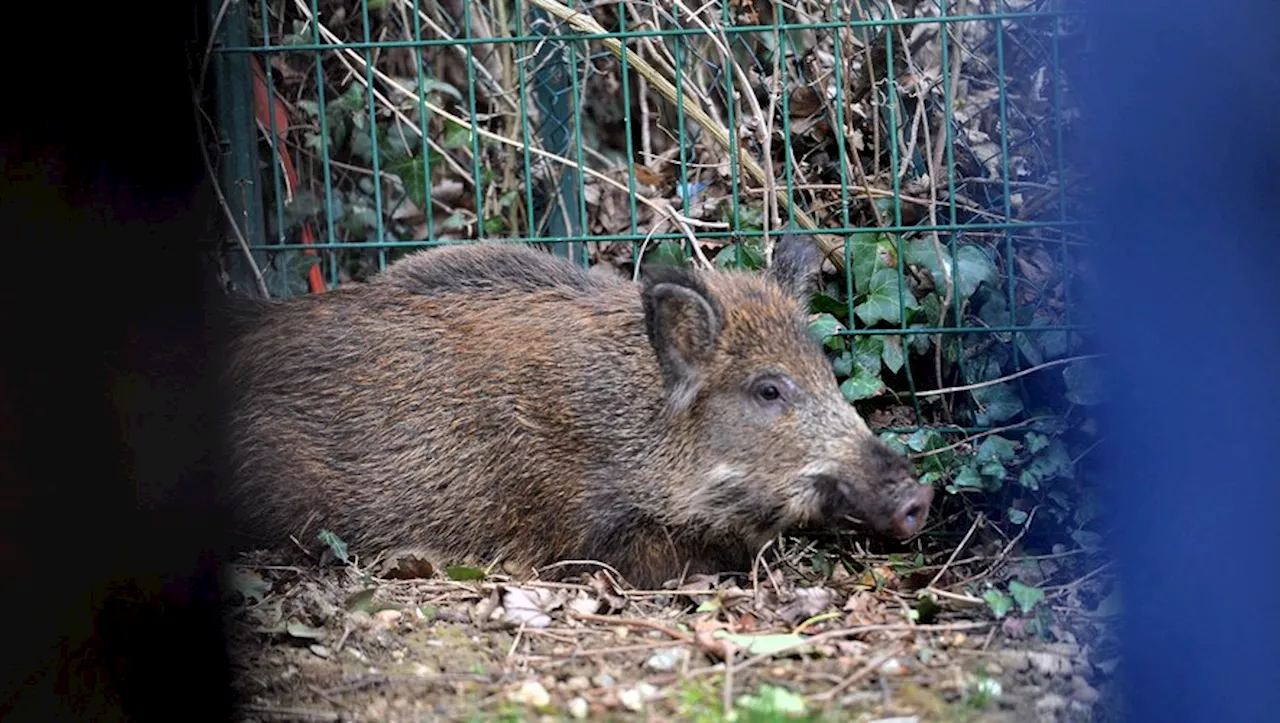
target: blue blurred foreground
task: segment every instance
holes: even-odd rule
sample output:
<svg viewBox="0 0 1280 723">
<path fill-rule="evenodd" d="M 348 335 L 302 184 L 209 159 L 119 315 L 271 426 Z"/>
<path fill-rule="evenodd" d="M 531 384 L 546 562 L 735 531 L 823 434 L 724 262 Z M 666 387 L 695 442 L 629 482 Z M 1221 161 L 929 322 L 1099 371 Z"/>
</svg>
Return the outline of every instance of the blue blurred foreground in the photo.
<svg viewBox="0 0 1280 723">
<path fill-rule="evenodd" d="M 1280 721 L 1280 630 L 1276 628 L 1280 485 L 1275 458 L 1280 425 L 1280 221 L 1274 211 L 1280 198 L 1280 4 L 1272 0 L 1231 0 L 1215 3 L 1186 0 L 1096 0 L 1090 3 L 1097 53 L 1072 76 L 1088 80 L 1082 91 L 1086 117 L 1095 122 L 1087 144 L 1097 176 L 1101 215 L 1095 235 L 1105 287 L 1092 310 L 1105 326 L 1115 406 L 1104 442 L 1117 554 L 1122 566 L 1126 616 L 1124 633 L 1130 721 Z"/>
</svg>

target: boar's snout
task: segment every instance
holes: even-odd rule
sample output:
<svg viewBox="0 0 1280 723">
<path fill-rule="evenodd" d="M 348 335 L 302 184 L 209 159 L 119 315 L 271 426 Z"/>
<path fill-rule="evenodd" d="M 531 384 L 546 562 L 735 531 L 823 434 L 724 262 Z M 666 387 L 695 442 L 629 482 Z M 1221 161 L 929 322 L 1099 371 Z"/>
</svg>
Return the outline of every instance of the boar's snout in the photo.
<svg viewBox="0 0 1280 723">
<path fill-rule="evenodd" d="M 934 493 L 932 485 L 922 485 L 912 479 L 906 482 L 915 486 L 905 501 L 900 504 L 890 521 L 890 530 L 893 535 L 905 539 L 917 534 L 924 525 L 926 521 Z"/>
<path fill-rule="evenodd" d="M 857 476 L 854 483 L 839 485 L 849 505 L 862 520 L 881 534 L 901 539 L 909 538 L 919 533 L 926 523 L 934 494 L 932 485 L 922 484 L 917 480 L 907 458 L 895 452 L 877 438 L 860 442 L 859 453 L 854 457 L 862 474 Z"/>
</svg>

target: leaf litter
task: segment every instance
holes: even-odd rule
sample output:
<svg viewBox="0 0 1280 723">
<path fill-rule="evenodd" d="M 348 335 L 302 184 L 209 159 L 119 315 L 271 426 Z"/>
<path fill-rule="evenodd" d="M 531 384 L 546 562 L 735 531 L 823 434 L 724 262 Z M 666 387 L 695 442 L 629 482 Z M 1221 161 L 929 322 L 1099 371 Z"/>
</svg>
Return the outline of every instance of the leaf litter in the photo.
<svg viewBox="0 0 1280 723">
<path fill-rule="evenodd" d="M 454 580 L 441 568 L 418 580 L 378 576 L 353 564 L 291 567 L 277 553 L 255 552 L 238 561 L 233 570 L 263 595 L 234 597 L 230 625 L 236 659 L 245 672 L 236 681 L 246 703 L 240 721 L 263 721 L 301 715 L 318 720 L 467 720 L 512 716 L 517 719 L 724 720 L 727 705 L 735 719 L 816 720 L 1102 720 L 1114 701 L 1115 644 L 1108 626 L 1117 592 L 1108 575 L 1080 573 L 1098 555 L 1081 551 L 1046 560 L 969 555 L 956 559 L 930 587 L 922 586 L 958 551 L 925 548 L 904 567 L 900 556 L 867 554 L 812 565 L 815 556 L 782 552 L 753 585 L 749 576 L 699 576 L 656 590 L 629 590 L 603 571 L 558 582 L 519 580 L 495 572 L 479 580 Z M 928 624 L 920 622 L 919 611 L 932 606 Z"/>
</svg>

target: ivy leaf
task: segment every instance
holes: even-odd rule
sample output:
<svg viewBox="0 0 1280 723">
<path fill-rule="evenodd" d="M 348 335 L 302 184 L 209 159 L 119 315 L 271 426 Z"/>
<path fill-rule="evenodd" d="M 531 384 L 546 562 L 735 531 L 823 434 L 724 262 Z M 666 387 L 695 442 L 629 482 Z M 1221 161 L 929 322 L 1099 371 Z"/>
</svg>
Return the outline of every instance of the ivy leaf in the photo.
<svg viewBox="0 0 1280 723">
<path fill-rule="evenodd" d="M 921 452 L 941 446 L 942 439 L 940 434 L 936 430 L 928 429 L 920 429 L 910 435 L 906 441 L 906 445 L 911 448 L 914 452 Z"/>
<path fill-rule="evenodd" d="M 977 425 L 986 426 L 1008 420 L 1024 411 L 1023 401 L 1013 391 L 1008 382 L 996 385 L 975 389 L 971 391 L 974 401 L 980 405 L 981 409 L 976 416 Z"/>
<path fill-rule="evenodd" d="M 879 267 L 873 274 L 867 287 L 864 301 L 853 309 L 856 315 L 869 327 L 881 322 L 887 322 L 891 324 L 898 324 L 902 322 L 903 301 L 907 308 L 917 308 L 918 304 L 911 293 L 905 289 L 901 283 L 897 269 Z"/>
<path fill-rule="evenodd" d="M 448 566 L 445 570 L 446 575 L 450 580 L 461 581 L 473 581 L 482 580 L 486 577 L 484 571 L 479 569 L 465 566 Z"/>
<path fill-rule="evenodd" d="M 854 372 L 855 366 L 853 354 L 849 351 L 844 351 L 832 361 L 833 370 L 836 376 L 842 379 L 851 376 Z"/>
<path fill-rule="evenodd" d="M 1029 363 L 1035 366 L 1043 364 L 1044 359 L 1039 348 L 1037 348 L 1030 335 L 1026 333 L 1019 332 L 1015 334 L 1015 341 L 1019 350 Z"/>
<path fill-rule="evenodd" d="M 1097 368 L 1088 359 L 1067 364 L 1062 373 L 1067 388 L 1065 394 L 1068 400 L 1074 404 L 1085 406 L 1092 406 L 1104 402 L 1102 386 Z"/>
<path fill-rule="evenodd" d="M 1048 446 L 1050 442 L 1046 435 L 1036 432 L 1029 432 L 1025 438 L 1028 452 L 1032 454 L 1036 454 L 1040 451 Z"/>
<path fill-rule="evenodd" d="M 873 233 L 862 233 L 853 235 L 850 239 L 850 249 L 855 286 L 858 293 L 863 293 L 867 288 L 877 270 L 884 267 L 880 259 L 878 235 Z"/>
<path fill-rule="evenodd" d="M 1034 491 L 1039 490 L 1039 484 L 1040 480 L 1037 474 L 1030 469 L 1023 469 L 1020 474 L 1019 479 L 1019 484 L 1023 487 Z"/>
<path fill-rule="evenodd" d="M 993 285 L 998 280 L 998 273 L 995 265 L 980 247 L 972 244 L 963 244 L 955 253 L 955 270 L 952 275 L 961 301 L 969 299 L 983 281 Z M 940 298 L 946 291 L 946 276 L 943 269 L 950 271 L 953 267 L 951 250 L 944 244 L 941 249 L 942 257 L 941 262 L 932 239 L 915 239 L 907 245 L 904 260 L 929 270 Z"/>
<path fill-rule="evenodd" d="M 450 150 L 470 147 L 472 132 L 470 127 L 457 123 L 446 121 L 446 125 L 444 137 L 441 145 L 445 148 Z"/>
<path fill-rule="evenodd" d="M 1028 519 L 1028 513 L 1022 510 L 1011 507 L 1007 509 L 1007 517 L 1012 524 L 1021 525 Z"/>
<path fill-rule="evenodd" d="M 975 245 L 967 244 L 960 247 L 957 253 L 957 269 L 956 280 L 962 301 L 972 296 L 980 284 L 985 282 L 993 285 L 999 276 L 995 265 L 983 250 Z"/>
<path fill-rule="evenodd" d="M 901 338 L 896 336 L 888 336 L 882 338 L 883 344 L 882 359 L 886 367 L 893 373 L 898 373 L 904 365 L 905 359 Z"/>
<path fill-rule="evenodd" d="M 879 371 L 883 354 L 884 338 L 878 335 L 873 336 L 860 336 L 855 338 L 853 344 L 853 357 L 857 367 L 865 374 L 877 376 Z"/>
<path fill-rule="evenodd" d="M 1006 461 L 1012 459 L 1016 453 L 1016 444 L 1012 441 L 998 435 L 991 435 L 984 440 L 977 450 L 976 460 L 983 463 L 993 461 Z"/>
<path fill-rule="evenodd" d="M 1100 534 L 1084 530 L 1078 530 L 1071 535 L 1072 539 L 1084 549 L 1092 552 L 1100 549 L 1102 545 L 1102 537 Z"/>
<path fill-rule="evenodd" d="M 964 465 L 956 475 L 951 484 L 951 486 L 957 489 L 985 489 L 985 484 L 975 467 L 971 465 Z"/>
<path fill-rule="evenodd" d="M 647 262 L 656 265 L 683 267 L 688 265 L 688 261 L 685 256 L 680 243 L 673 241 L 665 241 L 658 244 L 648 255 Z"/>
<path fill-rule="evenodd" d="M 810 304 L 811 310 L 816 313 L 827 313 L 832 315 L 839 319 L 844 318 L 848 312 L 847 305 L 840 301 L 832 295 L 822 292 L 817 292 L 811 297 Z M 717 255 L 718 260 L 721 255 Z"/>
<path fill-rule="evenodd" d="M 1069 350 L 1069 341 L 1068 332 L 1064 331 L 1049 331 L 1038 333 L 1040 346 L 1044 353 L 1046 358 L 1051 359 L 1059 358 L 1065 356 Z"/>
<path fill-rule="evenodd" d="M 940 262 L 936 249 L 931 238 L 917 238 L 909 241 L 905 244 L 904 261 L 913 265 L 922 267 L 929 271 L 933 278 L 934 284 L 938 291 L 939 296 L 945 292 L 945 282 L 940 272 L 943 263 L 949 263 L 949 256 L 950 252 L 946 244 L 941 244 L 941 250 L 944 261 Z"/>
<path fill-rule="evenodd" d="M 828 313 L 823 313 L 810 322 L 808 329 L 811 336 L 829 349 L 838 350 L 844 347 L 844 340 L 838 333 L 846 328 L 832 315 Z"/>
<path fill-rule="evenodd" d="M 1013 605 L 1013 600 L 1002 592 L 998 590 L 993 589 L 986 592 L 983 596 L 996 619 L 1002 619 L 1009 611 Z"/>
<path fill-rule="evenodd" d="M 907 337 L 911 351 L 919 355 L 924 355 L 930 352 L 932 344 L 932 340 L 928 334 L 912 334 Z M 913 324 L 910 328 L 924 328 L 925 325 L 917 324 Z M 927 297 L 926 301 L 930 298 L 934 297 Z"/>
<path fill-rule="evenodd" d="M 1007 476 L 1007 469 L 999 460 L 991 460 L 980 464 L 979 470 L 982 476 L 997 482 L 1003 481 Z"/>
<path fill-rule="evenodd" d="M 464 98 L 459 90 L 451 84 L 424 76 L 422 79 L 422 90 L 425 92 L 437 92 L 446 94 L 459 102 L 463 102 Z"/>
<path fill-rule="evenodd" d="M 1067 449 L 1061 439 L 1053 439 L 1044 450 L 1034 456 L 1027 468 L 1041 480 L 1049 480 L 1058 475 L 1069 479 L 1074 477 L 1074 465 Z"/>
<path fill-rule="evenodd" d="M 730 246 L 724 248 L 716 255 L 713 263 L 718 268 L 725 268 L 755 270 L 763 268 L 765 264 L 764 252 L 759 248 L 759 243 L 736 242 Z"/>
<path fill-rule="evenodd" d="M 317 539 L 331 550 L 335 556 L 345 564 L 350 562 L 350 560 L 346 543 L 334 533 L 327 529 L 321 529 L 317 535 Z"/>
<path fill-rule="evenodd" d="M 878 376 L 869 375 L 859 369 L 856 373 L 840 384 L 840 391 L 847 401 L 852 402 L 876 396 L 885 390 L 883 383 Z"/>
<path fill-rule="evenodd" d="M 1009 585 L 1009 593 L 1017 603 L 1023 614 L 1027 614 L 1033 609 L 1035 605 L 1043 600 L 1045 596 L 1043 591 L 1039 588 L 1026 585 L 1016 580 L 1012 580 Z"/>
<path fill-rule="evenodd" d="M 898 434 L 887 431 L 883 431 L 877 437 L 892 449 L 896 453 L 902 455 L 907 455 L 907 445 L 901 439 Z"/>
</svg>

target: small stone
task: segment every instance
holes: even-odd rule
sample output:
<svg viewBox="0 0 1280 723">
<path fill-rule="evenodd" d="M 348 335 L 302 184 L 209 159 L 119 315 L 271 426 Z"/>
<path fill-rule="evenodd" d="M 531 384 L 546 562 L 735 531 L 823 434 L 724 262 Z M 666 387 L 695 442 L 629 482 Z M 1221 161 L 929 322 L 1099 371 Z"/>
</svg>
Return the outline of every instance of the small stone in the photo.
<svg viewBox="0 0 1280 723">
<path fill-rule="evenodd" d="M 531 706 L 537 709 L 543 709 L 550 705 L 550 695 L 544 686 L 535 680 L 529 680 L 522 683 L 520 687 L 511 694 L 511 701 Z"/>
<path fill-rule="evenodd" d="M 644 702 L 642 693 L 637 688 L 628 688 L 619 693 L 619 700 L 622 705 L 632 711 L 637 712 L 642 711 Z"/>
<path fill-rule="evenodd" d="M 565 684 L 571 691 L 584 691 L 591 687 L 591 683 L 589 679 L 583 676 L 572 676 L 566 680 Z"/>
<path fill-rule="evenodd" d="M 889 675 L 904 675 L 909 672 L 908 668 L 896 658 L 890 658 L 882 663 L 879 669 L 882 674 Z"/>
<path fill-rule="evenodd" d="M 1042 716 L 1051 715 L 1066 708 L 1068 704 L 1067 700 L 1061 696 L 1056 694 L 1050 693 L 1039 699 L 1035 705 L 1038 714 Z"/>
<path fill-rule="evenodd" d="M 1072 696 L 1075 700 L 1085 703 L 1090 704 L 1096 703 L 1100 697 L 1099 692 L 1091 686 L 1083 677 L 1075 676 L 1072 680 L 1073 689 Z"/>
<path fill-rule="evenodd" d="M 1028 651 L 1026 656 L 1032 668 L 1045 675 L 1053 676 L 1058 675 L 1070 675 L 1073 671 L 1072 663 L 1067 657 L 1053 653 L 1034 651 Z"/>
<path fill-rule="evenodd" d="M 668 672 L 676 668 L 679 664 L 688 659 L 689 653 L 688 648 L 679 647 L 658 651 L 649 657 L 645 664 L 646 667 L 652 670 L 662 672 Z"/>
<path fill-rule="evenodd" d="M 598 687 L 608 689 L 613 688 L 616 684 L 615 678 L 607 674 L 602 673 L 593 677 L 591 680 L 594 685 Z"/>
<path fill-rule="evenodd" d="M 574 718 L 580 720 L 585 719 L 589 713 L 589 707 L 587 701 L 581 697 L 575 697 L 569 701 L 568 708 L 569 714 Z"/>
<path fill-rule="evenodd" d="M 432 671 L 424 663 L 416 663 L 414 667 L 414 674 L 419 677 L 425 678 L 432 676 Z"/>
<path fill-rule="evenodd" d="M 312 653 L 322 658 L 330 658 L 330 652 L 328 648 L 323 645 L 317 644 L 313 644 L 308 647 Z"/>
<path fill-rule="evenodd" d="M 987 664 L 985 670 L 988 675 L 993 677 L 997 677 L 1003 675 L 1003 670 L 999 664 L 993 662 Z"/>
<path fill-rule="evenodd" d="M 393 609 L 388 609 L 377 612 L 373 617 L 373 621 L 375 629 L 388 630 L 392 629 L 399 621 L 403 615 L 401 611 Z"/>
<path fill-rule="evenodd" d="M 1023 651 L 1007 650 L 1000 653 L 999 658 L 1003 666 L 1012 671 L 1022 671 L 1030 668 L 1030 660 L 1027 652 Z"/>
</svg>

